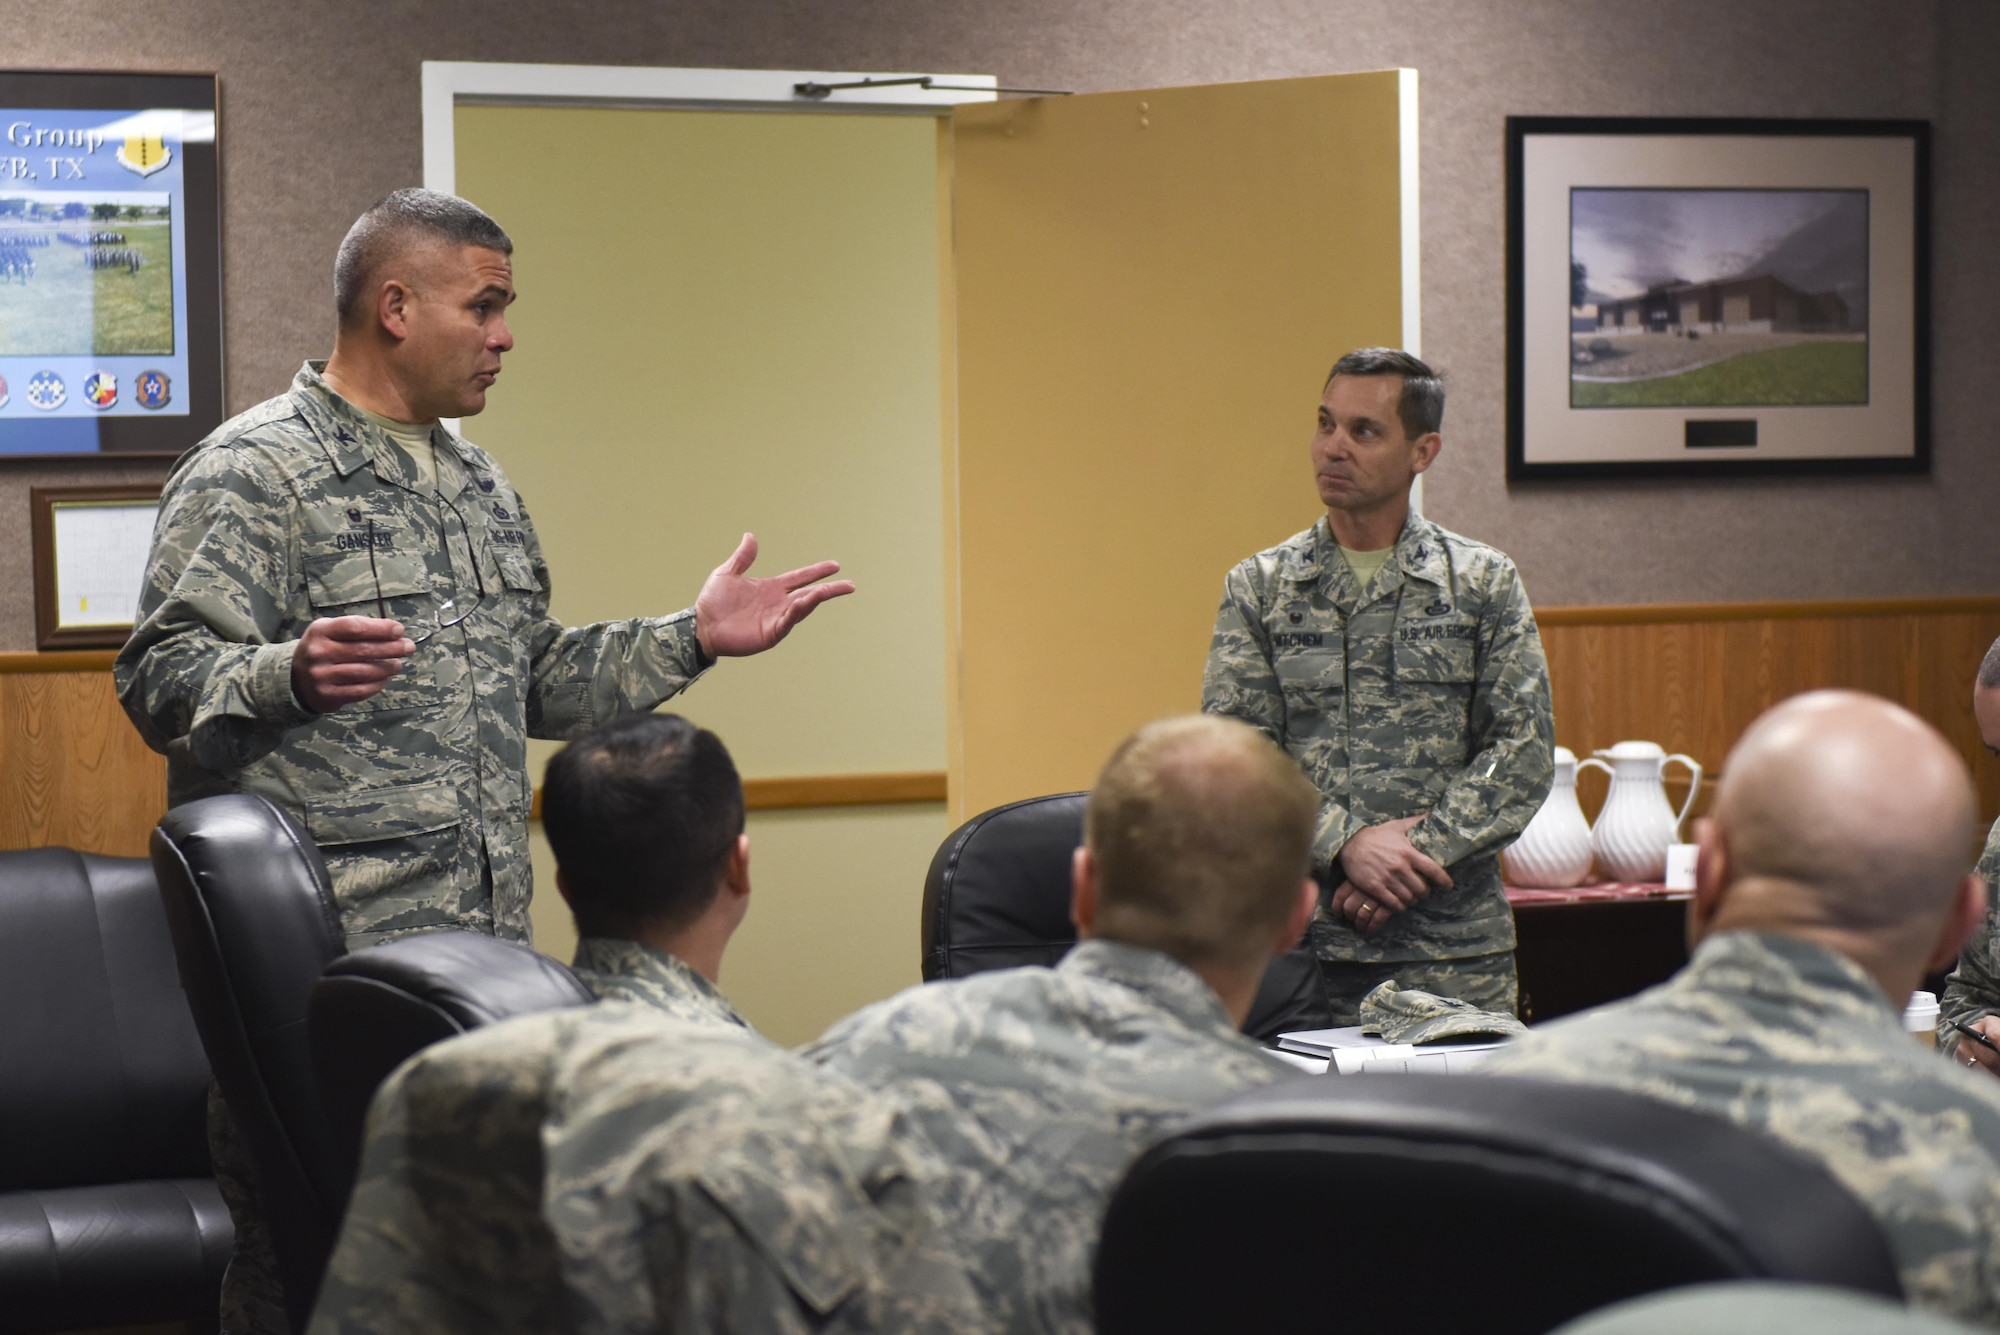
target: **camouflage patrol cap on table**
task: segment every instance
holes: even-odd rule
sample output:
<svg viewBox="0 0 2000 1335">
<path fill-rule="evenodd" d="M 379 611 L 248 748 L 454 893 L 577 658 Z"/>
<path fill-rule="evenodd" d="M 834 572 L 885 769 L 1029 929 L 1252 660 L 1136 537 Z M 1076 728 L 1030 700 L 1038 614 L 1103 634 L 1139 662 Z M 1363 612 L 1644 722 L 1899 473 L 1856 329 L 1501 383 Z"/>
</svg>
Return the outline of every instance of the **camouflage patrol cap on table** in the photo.
<svg viewBox="0 0 2000 1335">
<path fill-rule="evenodd" d="M 1362 1030 L 1396 1043 L 1422 1044 L 1473 1038 L 1504 1038 L 1526 1033 L 1526 1027 L 1512 1016 L 1481 1010 L 1466 1002 L 1415 989 L 1405 989 L 1392 979 L 1371 990 L 1360 1002 L 1359 1012 Z"/>
</svg>

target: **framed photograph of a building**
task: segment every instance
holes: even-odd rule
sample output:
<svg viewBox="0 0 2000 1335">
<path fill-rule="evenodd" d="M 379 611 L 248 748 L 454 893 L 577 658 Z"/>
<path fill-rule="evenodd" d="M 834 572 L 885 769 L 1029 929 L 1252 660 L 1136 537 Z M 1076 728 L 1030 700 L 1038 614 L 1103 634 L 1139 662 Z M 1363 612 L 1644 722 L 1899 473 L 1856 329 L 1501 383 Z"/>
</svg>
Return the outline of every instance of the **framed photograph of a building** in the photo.
<svg viewBox="0 0 2000 1335">
<path fill-rule="evenodd" d="M 1508 479 L 1604 476 L 1826 472 L 1922 472 L 1929 468 L 1929 126 L 1926 122 L 1512 117 L 1508 119 Z"/>
</svg>

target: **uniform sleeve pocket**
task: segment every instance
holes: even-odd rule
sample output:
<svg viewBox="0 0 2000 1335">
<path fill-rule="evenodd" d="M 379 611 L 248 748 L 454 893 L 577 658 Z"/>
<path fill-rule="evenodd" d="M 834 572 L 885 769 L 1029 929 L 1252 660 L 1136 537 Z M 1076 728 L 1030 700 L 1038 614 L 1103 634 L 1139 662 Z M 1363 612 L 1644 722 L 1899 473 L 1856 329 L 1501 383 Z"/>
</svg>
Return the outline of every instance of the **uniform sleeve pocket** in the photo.
<svg viewBox="0 0 2000 1335">
<path fill-rule="evenodd" d="M 533 565 L 524 552 L 503 548 L 495 548 L 495 558 L 503 582 L 510 590 L 531 595 L 540 591 L 540 584 L 535 575 Z"/>
<path fill-rule="evenodd" d="M 741 1152 L 708 1162 L 699 1173 L 700 1185 L 784 1279 L 798 1297 L 821 1316 L 827 1315 L 865 1284 L 872 1267 L 870 1239 L 883 1224 L 873 1202 L 838 1164 L 838 1159 L 809 1129 L 800 1128 L 795 1134 L 781 1137 L 757 1130 L 744 1137 Z"/>
</svg>

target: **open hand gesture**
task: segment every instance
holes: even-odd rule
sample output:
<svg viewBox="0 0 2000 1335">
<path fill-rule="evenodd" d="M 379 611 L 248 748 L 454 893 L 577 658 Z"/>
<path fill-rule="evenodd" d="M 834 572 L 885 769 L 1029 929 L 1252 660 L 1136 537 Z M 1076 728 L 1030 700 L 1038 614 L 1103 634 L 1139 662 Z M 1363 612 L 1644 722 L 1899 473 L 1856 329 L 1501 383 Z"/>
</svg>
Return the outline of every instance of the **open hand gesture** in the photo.
<svg viewBox="0 0 2000 1335">
<path fill-rule="evenodd" d="M 846 580 L 816 583 L 839 571 L 838 561 L 824 561 L 774 577 L 759 578 L 746 575 L 759 550 L 754 534 L 745 533 L 735 553 L 709 575 L 695 601 L 696 631 L 702 650 L 709 658 L 752 655 L 773 647 L 821 602 L 855 592 L 854 583 Z"/>
</svg>

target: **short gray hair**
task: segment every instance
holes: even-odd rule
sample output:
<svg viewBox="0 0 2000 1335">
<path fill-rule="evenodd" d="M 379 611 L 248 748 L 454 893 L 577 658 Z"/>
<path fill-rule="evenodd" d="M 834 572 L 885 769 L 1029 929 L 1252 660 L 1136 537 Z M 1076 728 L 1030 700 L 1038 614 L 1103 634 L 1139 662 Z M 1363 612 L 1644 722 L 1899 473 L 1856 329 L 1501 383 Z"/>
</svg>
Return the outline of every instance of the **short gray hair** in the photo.
<svg viewBox="0 0 2000 1335">
<path fill-rule="evenodd" d="M 462 198 L 429 189 L 412 188 L 395 191 L 371 206 L 351 227 L 338 250 L 335 265 L 336 302 L 340 321 L 344 326 L 361 319 L 374 280 L 388 262 L 421 245 L 441 243 L 455 247 L 476 246 L 512 255 L 512 240 L 486 213 Z"/>
<path fill-rule="evenodd" d="M 1996 638 L 1987 651 L 1980 665 L 1977 677 L 1977 686 L 1982 689 L 1991 689 L 2000 688 L 2000 638 Z"/>
<path fill-rule="evenodd" d="M 1401 376 L 1403 381 L 1398 411 L 1406 437 L 1414 439 L 1440 430 L 1445 406 L 1445 389 L 1443 374 L 1404 350 L 1375 346 L 1353 351 L 1337 360 L 1327 378 L 1327 386 L 1338 376 Z"/>
</svg>

